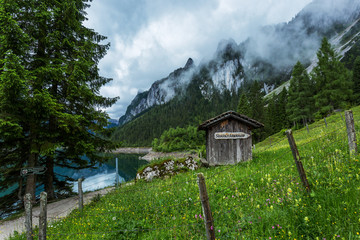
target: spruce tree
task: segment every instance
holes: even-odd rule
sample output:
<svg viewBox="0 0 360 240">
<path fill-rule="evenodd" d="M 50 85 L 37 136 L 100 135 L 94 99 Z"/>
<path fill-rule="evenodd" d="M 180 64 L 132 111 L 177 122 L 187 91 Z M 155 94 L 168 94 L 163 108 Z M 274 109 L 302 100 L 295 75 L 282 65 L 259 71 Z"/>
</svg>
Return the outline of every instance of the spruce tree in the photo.
<svg viewBox="0 0 360 240">
<path fill-rule="evenodd" d="M 240 97 L 239 103 L 238 104 L 237 111 L 238 113 L 243 115 L 250 116 L 251 112 L 250 106 L 249 103 L 248 98 L 247 98 L 245 93 L 242 93 Z"/>
<path fill-rule="evenodd" d="M 315 67 L 312 77 L 316 85 L 317 94 L 315 96 L 315 104 L 321 117 L 330 113 L 334 110 L 339 108 L 342 109 L 346 108 L 350 101 L 352 96 L 352 92 L 351 85 L 352 85 L 350 72 L 345 68 L 344 64 L 340 62 L 340 57 L 335 51 L 331 45 L 325 37 L 322 41 L 321 47 L 317 53 L 318 63 L 317 67 Z"/>
<path fill-rule="evenodd" d="M 360 104 L 360 56 L 358 56 L 355 61 L 354 63 L 353 70 L 353 78 L 352 76 L 353 86 L 354 102 L 357 106 L 358 105 Z"/>
<path fill-rule="evenodd" d="M 249 103 L 251 108 L 250 115 L 250 117 L 254 119 L 259 121 L 263 121 L 264 119 L 264 102 L 263 98 L 264 94 L 261 89 L 261 85 L 255 80 L 250 88 L 249 95 L 248 100 L 249 98 Z"/>
<path fill-rule="evenodd" d="M 0 208 L 11 211 L 14 202 L 17 198 L 21 201 L 23 183 L 20 174 L 20 170 L 25 164 L 30 150 L 28 142 L 28 137 L 26 134 L 29 128 L 29 121 L 30 117 L 27 110 L 31 101 L 31 94 L 28 81 L 32 80 L 30 72 L 24 67 L 28 56 L 27 51 L 30 39 L 23 31 L 14 17 L 21 15 L 21 10 L 15 1 L 10 1 L 0 0 L 0 192 L 6 191 L 18 183 L 18 188 L 13 190 L 6 196 L 1 199 Z"/>
<path fill-rule="evenodd" d="M 288 92 L 285 86 L 283 89 L 277 97 L 276 108 L 275 114 L 274 118 L 276 119 L 276 132 L 277 132 L 284 128 L 288 127 L 288 117 L 286 111 L 287 102 L 288 96 Z"/>
<path fill-rule="evenodd" d="M 300 119 L 304 125 L 312 119 L 314 101 L 313 100 L 313 88 L 311 80 L 304 67 L 299 61 L 295 66 L 294 72 L 295 72 L 298 83 L 298 96 L 297 101 L 298 109 L 297 116 L 298 114 L 298 119 Z"/>
<path fill-rule="evenodd" d="M 265 113 L 265 129 L 266 135 L 271 135 L 277 132 L 276 125 L 277 125 L 276 120 L 276 111 L 277 95 L 273 95 L 275 96 L 271 97 L 267 105 Z"/>
<path fill-rule="evenodd" d="M 290 81 L 289 93 L 288 102 L 288 112 L 290 120 L 294 122 L 301 122 L 305 125 L 312 117 L 313 111 L 313 87 L 310 79 L 303 65 L 299 62 L 297 62 L 293 70 L 292 77 Z"/>
<path fill-rule="evenodd" d="M 297 103 L 298 95 L 298 82 L 294 76 L 291 77 L 290 82 L 288 93 L 288 97 L 287 101 L 286 110 L 288 117 L 288 118 L 293 124 L 295 126 L 298 119 L 297 115 L 298 109 Z"/>
<path fill-rule="evenodd" d="M 26 99 L 26 103 L 23 107 L 22 111 L 15 123 L 20 127 L 23 139 L 22 144 L 27 157 L 16 160 L 24 166 L 31 167 L 44 164 L 48 168 L 46 174 L 42 180 L 50 197 L 54 197 L 54 188 L 53 183 L 59 181 L 54 174 L 53 170 L 55 165 L 71 168 L 82 168 L 94 165 L 98 162 L 104 160 L 97 153 L 112 147 L 111 142 L 106 139 L 107 133 L 106 129 L 108 116 L 100 107 L 110 107 L 118 98 L 105 98 L 99 94 L 100 88 L 112 79 L 99 76 L 98 62 L 106 53 L 110 44 L 101 45 L 105 37 L 83 26 L 88 5 L 86 0 L 52 1 L 44 1 L 35 0 L 19 2 L 8 1 L 19 8 L 6 8 L 3 13 L 17 26 L 20 32 L 29 37 L 28 47 L 23 51 L 18 53 L 20 59 L 27 59 L 20 63 L 21 67 L 30 74 L 26 77 L 19 75 L 25 86 L 26 92 L 19 94 Z M 26 178 L 26 191 L 34 196 L 37 179 L 35 175 L 31 175 Z M 12 33 L 1 31 L 1 39 L 11 37 Z M 13 112 L 2 109 L 3 114 L 8 115 Z M 89 160 L 82 158 L 85 154 Z M 3 74 L 5 80 L 10 79 Z M 6 51 L 8 46 L 3 45 Z"/>
<path fill-rule="evenodd" d="M 259 81 L 254 81 L 250 88 L 248 100 L 249 100 L 250 110 L 250 115 L 249 117 L 260 122 L 264 122 L 265 120 L 264 106 L 264 102 L 263 98 L 264 94 L 261 89 L 261 85 L 257 82 Z M 263 129 L 257 129 L 253 131 L 254 140 L 257 141 L 261 140 L 264 136 L 264 134 Z"/>
</svg>

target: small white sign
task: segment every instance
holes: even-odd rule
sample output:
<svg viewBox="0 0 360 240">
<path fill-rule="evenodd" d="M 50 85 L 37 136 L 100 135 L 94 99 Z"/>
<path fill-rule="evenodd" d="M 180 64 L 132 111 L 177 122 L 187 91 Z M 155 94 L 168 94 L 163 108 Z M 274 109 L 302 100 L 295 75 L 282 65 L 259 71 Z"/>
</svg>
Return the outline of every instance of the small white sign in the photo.
<svg viewBox="0 0 360 240">
<path fill-rule="evenodd" d="M 246 133 L 242 132 L 216 132 L 215 135 L 215 139 L 246 139 L 246 138 L 250 137 L 250 135 Z"/>
</svg>

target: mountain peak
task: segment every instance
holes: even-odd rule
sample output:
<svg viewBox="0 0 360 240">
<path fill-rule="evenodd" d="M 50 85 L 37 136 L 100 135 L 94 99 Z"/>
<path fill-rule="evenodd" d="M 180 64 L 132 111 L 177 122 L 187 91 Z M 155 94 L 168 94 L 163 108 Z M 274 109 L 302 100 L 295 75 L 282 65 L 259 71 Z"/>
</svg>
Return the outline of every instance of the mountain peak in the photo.
<svg viewBox="0 0 360 240">
<path fill-rule="evenodd" d="M 184 67 L 184 69 L 186 69 L 190 68 L 194 66 L 194 62 L 192 58 L 189 58 L 186 63 Z"/>
<path fill-rule="evenodd" d="M 238 48 L 238 46 L 234 39 L 230 38 L 231 39 L 224 39 L 219 42 L 217 48 L 216 52 L 218 55 L 226 51 L 233 50 L 237 50 Z"/>
</svg>

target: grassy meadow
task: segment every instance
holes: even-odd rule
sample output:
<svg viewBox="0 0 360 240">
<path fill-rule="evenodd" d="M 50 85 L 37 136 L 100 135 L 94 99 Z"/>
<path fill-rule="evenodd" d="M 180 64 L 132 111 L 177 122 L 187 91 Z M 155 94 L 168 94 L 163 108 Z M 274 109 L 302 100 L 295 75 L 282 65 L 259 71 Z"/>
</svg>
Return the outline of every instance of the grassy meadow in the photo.
<svg viewBox="0 0 360 240">
<path fill-rule="evenodd" d="M 216 239 L 360 239 L 360 156 L 349 158 L 345 121 L 337 113 L 326 119 L 328 126 L 321 120 L 309 125 L 309 134 L 305 128 L 293 132 L 312 192 L 307 193 L 301 184 L 287 139 L 283 131 L 257 144 L 253 154 L 253 160 L 233 166 L 202 168 L 194 172 L 187 172 L 165 179 L 156 179 L 149 183 L 141 181 L 133 185 L 119 188 L 104 197 L 94 199 L 92 203 L 86 206 L 83 212 L 74 211 L 69 217 L 49 224 L 47 232 L 47 239 L 187 239 L 206 239 L 202 210 L 197 182 L 197 173 L 202 172 L 205 176 L 211 209 L 213 214 Z M 358 139 L 360 138 L 360 106 L 353 109 Z M 10 239 L 25 239 L 25 235 L 16 234 Z"/>
</svg>

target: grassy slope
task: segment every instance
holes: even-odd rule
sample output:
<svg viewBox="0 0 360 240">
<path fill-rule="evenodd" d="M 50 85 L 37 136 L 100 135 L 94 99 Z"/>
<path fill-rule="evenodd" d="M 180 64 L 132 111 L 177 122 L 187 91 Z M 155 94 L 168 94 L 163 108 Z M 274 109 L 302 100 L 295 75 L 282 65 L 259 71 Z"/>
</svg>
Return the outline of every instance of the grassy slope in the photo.
<svg viewBox="0 0 360 240">
<path fill-rule="evenodd" d="M 197 170 L 204 173 L 208 190 L 211 208 L 212 208 L 217 239 L 359 239 L 360 225 L 360 204 L 359 200 L 360 186 L 360 169 L 359 156 L 350 160 L 347 146 L 346 127 L 339 114 L 327 118 L 328 127 L 326 128 L 323 120 L 310 125 L 310 134 L 304 129 L 293 132 L 312 191 L 311 195 L 307 194 L 302 187 L 286 137 L 281 132 L 271 137 L 272 147 L 269 139 L 257 144 L 253 161 L 239 164 L 235 166 L 226 166 Z M 164 180 L 155 180 L 151 183 L 139 182 L 134 185 L 118 189 L 85 208 L 82 214 L 75 211 L 69 218 L 51 225 L 48 229 L 48 239 L 206 239 L 203 220 L 199 217 L 202 213 L 198 192 L 196 172 L 189 172 Z M 353 109 L 358 138 L 360 123 L 360 106 Z M 24 239 L 22 235 L 13 239 Z"/>
</svg>

